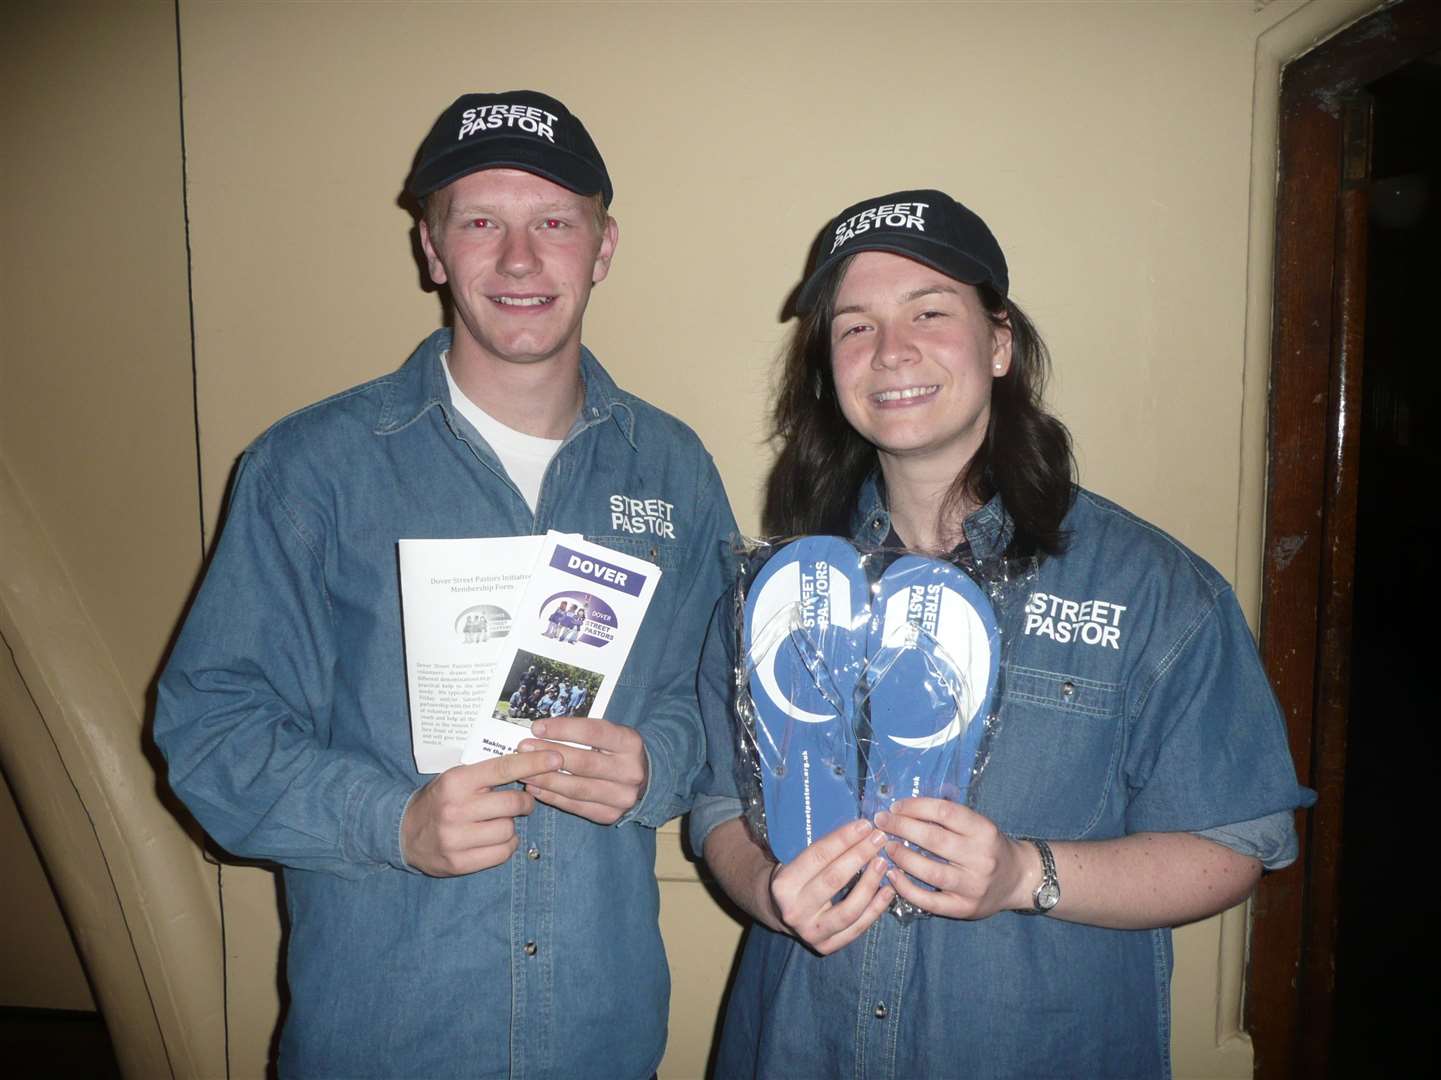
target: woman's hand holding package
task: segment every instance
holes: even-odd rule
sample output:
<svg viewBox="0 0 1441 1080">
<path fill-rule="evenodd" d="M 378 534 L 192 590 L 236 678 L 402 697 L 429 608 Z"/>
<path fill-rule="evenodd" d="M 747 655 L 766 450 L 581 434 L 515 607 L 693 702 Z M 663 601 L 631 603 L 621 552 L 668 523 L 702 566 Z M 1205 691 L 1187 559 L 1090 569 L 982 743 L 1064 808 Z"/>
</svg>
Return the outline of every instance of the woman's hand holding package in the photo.
<svg viewBox="0 0 1441 1080">
<path fill-rule="evenodd" d="M 860 819 L 840 827 L 810 845 L 788 864 L 774 866 L 769 879 L 770 898 L 783 929 L 806 943 L 814 951 L 825 956 L 843 947 L 858 937 L 885 912 L 895 892 L 885 881 L 886 862 L 880 854 L 887 837 L 868 822 Z M 837 895 L 854 881 L 845 897 L 837 900 Z"/>
<path fill-rule="evenodd" d="M 886 850 L 898 868 L 889 873 L 889 882 L 903 899 L 932 914 L 961 919 L 982 919 L 1003 910 L 1030 906 L 1031 900 L 1026 884 L 1034 876 L 1039 883 L 1039 858 L 1031 845 L 1010 838 L 986 817 L 957 803 L 935 798 L 909 798 L 896 802 L 890 811 L 876 814 L 876 825 L 897 839 L 886 844 Z M 933 859 L 899 841 L 906 841 L 945 860 Z M 911 877 L 935 887 L 935 892 L 919 886 Z"/>
</svg>

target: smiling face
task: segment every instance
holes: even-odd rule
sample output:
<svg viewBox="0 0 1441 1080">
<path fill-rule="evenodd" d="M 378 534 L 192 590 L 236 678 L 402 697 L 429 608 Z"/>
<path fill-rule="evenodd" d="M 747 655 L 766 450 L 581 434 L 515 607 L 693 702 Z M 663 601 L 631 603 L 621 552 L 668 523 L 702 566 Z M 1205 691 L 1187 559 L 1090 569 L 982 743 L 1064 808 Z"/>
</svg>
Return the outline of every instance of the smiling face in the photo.
<svg viewBox="0 0 1441 1080">
<path fill-rule="evenodd" d="M 445 200 L 419 226 L 431 279 L 449 285 L 457 316 L 451 358 L 461 365 L 536 364 L 556 358 L 574 365 L 578 362 L 582 319 L 592 287 L 606 277 L 617 240 L 616 224 L 609 218 L 603 230 L 596 227 L 592 200 L 526 171 L 497 168 L 471 173 L 432 195 L 431 200 Z"/>
<path fill-rule="evenodd" d="M 900 255 L 867 250 L 853 257 L 838 288 L 830 331 L 831 369 L 842 414 L 855 430 L 878 449 L 883 467 L 903 460 L 932 463 L 953 477 L 964 468 L 984 440 L 990 413 L 991 381 L 1010 369 L 1011 331 L 992 322 L 973 287 Z"/>
</svg>

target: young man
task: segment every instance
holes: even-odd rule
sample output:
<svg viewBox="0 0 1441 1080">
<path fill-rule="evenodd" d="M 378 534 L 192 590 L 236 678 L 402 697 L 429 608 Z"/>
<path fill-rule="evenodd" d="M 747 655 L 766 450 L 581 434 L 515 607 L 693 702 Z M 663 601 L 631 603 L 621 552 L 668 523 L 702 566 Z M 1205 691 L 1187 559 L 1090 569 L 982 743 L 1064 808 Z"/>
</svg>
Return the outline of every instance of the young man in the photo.
<svg viewBox="0 0 1441 1080">
<path fill-rule="evenodd" d="M 658 928 L 653 829 L 684 810 L 704 746 L 695 697 L 695 669 L 706 617 L 722 588 L 732 519 L 713 461 L 686 426 L 618 388 L 580 341 L 590 290 L 607 276 L 617 244 L 610 177 L 584 126 L 559 101 L 533 91 L 464 95 L 442 114 L 424 143 L 408 188 L 424 206 L 420 235 L 431 278 L 451 291 L 455 329 L 435 332 L 398 371 L 280 420 L 241 456 L 225 532 L 160 685 L 155 732 L 174 788 L 217 842 L 238 855 L 271 859 L 285 866 L 290 1002 L 279 1047 L 282 1076 L 650 1077 L 662 1055 L 670 987 Z M 605 718 L 540 718 L 523 752 L 427 777 L 416 774 L 411 751 L 395 551 L 399 537 L 481 537 L 539 533 L 549 528 L 583 534 L 662 566 L 661 583 Z M 618 497 L 659 505 L 676 525 L 643 538 L 616 530 L 609 504 Z"/>
</svg>

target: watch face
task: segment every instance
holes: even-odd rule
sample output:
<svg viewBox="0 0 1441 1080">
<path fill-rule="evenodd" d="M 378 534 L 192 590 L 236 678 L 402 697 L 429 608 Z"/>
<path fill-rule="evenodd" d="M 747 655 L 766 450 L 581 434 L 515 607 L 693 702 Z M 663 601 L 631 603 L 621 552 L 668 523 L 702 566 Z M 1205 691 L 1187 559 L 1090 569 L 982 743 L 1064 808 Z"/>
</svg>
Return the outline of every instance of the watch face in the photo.
<svg viewBox="0 0 1441 1080">
<path fill-rule="evenodd" d="M 1035 901 L 1038 908 L 1044 911 L 1048 911 L 1055 907 L 1060 898 L 1060 888 L 1058 883 L 1051 881 L 1042 884 L 1035 893 Z"/>
</svg>

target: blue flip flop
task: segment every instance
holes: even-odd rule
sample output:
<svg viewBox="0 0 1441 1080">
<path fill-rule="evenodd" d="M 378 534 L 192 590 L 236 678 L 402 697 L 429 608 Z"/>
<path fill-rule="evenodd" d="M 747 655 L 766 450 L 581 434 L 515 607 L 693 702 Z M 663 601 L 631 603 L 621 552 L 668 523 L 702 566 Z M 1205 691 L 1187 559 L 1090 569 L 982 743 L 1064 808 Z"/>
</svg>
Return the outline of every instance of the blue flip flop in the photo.
<svg viewBox="0 0 1441 1080">
<path fill-rule="evenodd" d="M 1000 627 L 988 596 L 968 574 L 947 562 L 908 554 L 890 565 L 880 579 L 870 625 L 869 662 L 862 691 L 866 758 L 862 808 L 868 818 L 902 798 L 925 795 L 964 802 L 999 674 Z"/>
<path fill-rule="evenodd" d="M 868 583 L 857 551 L 844 539 L 815 536 L 796 539 L 776 550 L 755 577 L 745 599 L 743 631 L 748 686 L 756 714 L 754 741 L 759 757 L 768 840 L 773 856 L 786 864 L 814 841 L 860 815 L 859 764 L 853 724 L 856 687 L 864 662 L 870 612 Z"/>
</svg>

